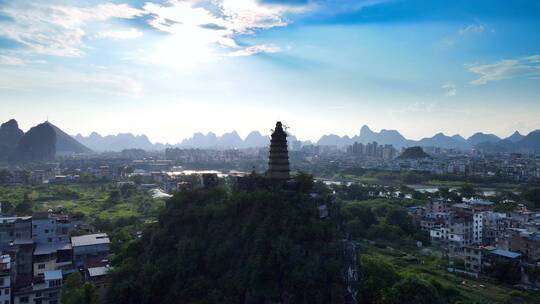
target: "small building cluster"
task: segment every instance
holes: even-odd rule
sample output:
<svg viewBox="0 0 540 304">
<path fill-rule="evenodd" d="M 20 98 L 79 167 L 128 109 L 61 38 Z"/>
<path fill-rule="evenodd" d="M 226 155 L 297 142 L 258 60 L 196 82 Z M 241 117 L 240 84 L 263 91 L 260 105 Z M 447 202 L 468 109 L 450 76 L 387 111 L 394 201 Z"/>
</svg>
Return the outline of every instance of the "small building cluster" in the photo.
<svg viewBox="0 0 540 304">
<path fill-rule="evenodd" d="M 29 216 L 0 217 L 0 304 L 17 303 L 31 303 L 54 304 L 61 303 L 61 289 L 64 281 L 70 274 L 79 271 L 85 280 L 93 282 L 99 290 L 104 291 L 107 283 L 107 274 L 110 269 L 109 254 L 109 247 L 110 241 L 107 234 L 102 233 L 74 235 L 88 229 L 79 229 L 87 226 L 82 221 L 74 220 L 63 214 L 56 214 L 51 212 L 34 214 Z"/>
<path fill-rule="evenodd" d="M 451 271 L 461 272 L 475 276 L 503 261 L 508 264 L 513 265 L 519 270 L 525 267 L 540 269 L 540 213 L 533 212 L 522 206 L 510 212 L 493 212 L 494 203 L 488 201 L 475 199 L 465 200 L 461 203 L 455 204 L 443 199 L 435 199 L 428 202 L 425 206 L 411 208 L 410 212 L 421 229 L 429 233 L 431 243 L 446 250 L 449 261 L 449 267 Z M 540 277 L 533 280 L 523 280 L 528 284 L 540 286 Z"/>
</svg>

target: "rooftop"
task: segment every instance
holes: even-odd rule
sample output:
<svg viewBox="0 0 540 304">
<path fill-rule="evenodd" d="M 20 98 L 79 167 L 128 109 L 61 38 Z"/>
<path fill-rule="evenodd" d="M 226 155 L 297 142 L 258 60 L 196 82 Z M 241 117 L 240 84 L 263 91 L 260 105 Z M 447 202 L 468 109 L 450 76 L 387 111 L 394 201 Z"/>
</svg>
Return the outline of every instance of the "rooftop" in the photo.
<svg viewBox="0 0 540 304">
<path fill-rule="evenodd" d="M 24 221 L 25 220 L 29 220 L 33 217 L 29 216 L 24 216 L 20 217 L 0 217 L 0 223 L 12 223 L 20 220 Z"/>
<path fill-rule="evenodd" d="M 491 251 L 491 253 L 497 255 L 502 256 L 508 258 L 514 259 L 519 257 L 522 255 L 519 253 L 506 250 L 498 249 L 494 249 L 496 250 Z"/>
<path fill-rule="evenodd" d="M 72 249 L 71 244 L 67 243 L 65 244 L 38 244 L 34 252 L 34 255 L 41 255 L 50 254 L 55 252 L 59 250 L 68 250 Z"/>
<path fill-rule="evenodd" d="M 97 234 L 93 234 L 80 236 L 76 236 L 71 238 L 71 242 L 73 247 L 83 246 L 87 246 L 103 244 L 108 244 L 111 242 L 110 241 L 107 234 L 105 233 L 99 233 Z"/>
<path fill-rule="evenodd" d="M 102 267 L 100 267 L 88 268 L 88 272 L 90 277 L 103 276 L 107 274 L 111 269 L 110 267 L 104 266 Z"/>
</svg>

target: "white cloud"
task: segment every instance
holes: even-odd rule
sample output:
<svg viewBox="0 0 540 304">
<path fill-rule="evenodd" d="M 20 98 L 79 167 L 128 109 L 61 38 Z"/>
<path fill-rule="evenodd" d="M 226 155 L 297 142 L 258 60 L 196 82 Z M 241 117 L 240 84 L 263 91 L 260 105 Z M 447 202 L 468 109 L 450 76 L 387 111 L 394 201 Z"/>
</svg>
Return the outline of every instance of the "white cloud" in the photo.
<svg viewBox="0 0 540 304">
<path fill-rule="evenodd" d="M 455 96 L 457 93 L 457 88 L 455 84 L 453 82 L 449 81 L 448 81 L 441 86 L 441 88 L 445 90 L 445 95 L 449 97 Z"/>
<path fill-rule="evenodd" d="M 105 39 L 120 40 L 133 39 L 141 37 L 143 34 L 142 32 L 134 28 L 132 28 L 128 30 L 106 31 L 102 31 L 97 33 L 95 37 Z"/>
<path fill-rule="evenodd" d="M 229 53 L 229 56 L 237 57 L 242 56 L 249 56 L 254 55 L 260 53 L 276 53 L 281 51 L 281 48 L 278 47 L 274 45 L 268 45 L 265 44 L 261 45 L 256 45 L 244 48 L 244 49 L 236 51 Z"/>
<path fill-rule="evenodd" d="M 0 13 L 10 17 L 15 22 L 4 22 L 0 30 L 0 35 L 18 42 L 28 47 L 31 52 L 49 55 L 73 57 L 82 55 L 84 46 L 83 39 L 86 35 L 86 26 L 92 23 L 105 21 L 114 18 L 122 18 L 127 19 L 142 15 L 143 11 L 133 8 L 126 4 L 120 4 L 106 3 L 91 7 L 82 8 L 70 6 L 31 4 L 17 1 L 9 5 L 0 7 Z"/>
<path fill-rule="evenodd" d="M 143 9 L 151 16 L 148 21 L 149 25 L 158 30 L 172 34 L 173 37 L 165 38 L 155 46 L 149 57 L 142 58 L 143 60 L 157 63 L 161 62 L 168 65 L 172 62 L 176 66 L 183 67 L 205 61 L 210 61 L 223 56 L 248 56 L 265 52 L 274 53 L 280 51 L 278 47 L 266 44 L 250 46 L 243 49 L 237 42 L 237 36 L 254 34 L 256 31 L 285 26 L 290 22 L 283 16 L 288 13 L 297 13 L 305 11 L 307 6 L 264 5 L 255 0 L 217 0 L 213 1 L 203 0 L 172 0 L 166 4 L 146 3 Z M 222 54 L 215 46 L 235 51 Z"/>
<path fill-rule="evenodd" d="M 25 64 L 25 61 L 17 57 L 10 56 L 6 55 L 0 55 L 0 65 L 1 65 L 20 66 Z"/>
<path fill-rule="evenodd" d="M 468 71 L 473 73 L 479 75 L 479 78 L 472 81 L 471 84 L 476 85 L 483 85 L 493 81 L 516 78 L 535 78 L 540 76 L 540 55 L 532 55 L 534 56 L 523 57 L 512 59 L 501 60 L 491 64 L 482 64 L 484 65 L 476 64 L 467 66 Z"/>
<path fill-rule="evenodd" d="M 255 0 L 222 0 L 221 6 L 223 19 L 228 20 L 227 24 L 227 28 L 238 34 L 247 34 L 259 29 L 267 29 L 275 27 L 280 27 L 288 25 L 289 21 L 283 15 L 287 13 L 297 13 L 302 12 L 307 8 L 302 6 L 294 7 L 296 6 L 272 5 L 261 5 Z"/>
<path fill-rule="evenodd" d="M 481 23 L 477 22 L 478 23 L 468 25 L 459 29 L 457 33 L 453 33 L 452 35 L 445 37 L 439 42 L 441 46 L 446 47 L 450 47 L 454 45 L 465 38 L 465 36 L 474 34 L 478 35 L 484 33 L 488 28 L 491 33 L 493 33 L 496 31 L 492 28 L 490 29 L 485 25 Z"/>
<path fill-rule="evenodd" d="M 483 24 L 471 24 L 459 30 L 459 34 L 462 35 L 469 33 L 473 33 L 478 34 L 484 32 L 486 28 L 485 27 Z"/>
</svg>

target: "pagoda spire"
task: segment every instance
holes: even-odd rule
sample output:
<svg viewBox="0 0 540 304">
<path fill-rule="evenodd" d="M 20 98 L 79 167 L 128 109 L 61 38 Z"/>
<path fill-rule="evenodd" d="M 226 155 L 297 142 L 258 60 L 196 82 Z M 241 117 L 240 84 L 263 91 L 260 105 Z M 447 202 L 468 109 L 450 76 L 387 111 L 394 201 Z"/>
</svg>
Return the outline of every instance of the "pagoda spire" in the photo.
<svg viewBox="0 0 540 304">
<path fill-rule="evenodd" d="M 278 121 L 274 130 L 271 136 L 271 140 L 269 156 L 269 164 L 268 177 L 272 179 L 288 179 L 290 175 L 287 140 L 287 134 L 284 130 L 281 122 Z"/>
</svg>

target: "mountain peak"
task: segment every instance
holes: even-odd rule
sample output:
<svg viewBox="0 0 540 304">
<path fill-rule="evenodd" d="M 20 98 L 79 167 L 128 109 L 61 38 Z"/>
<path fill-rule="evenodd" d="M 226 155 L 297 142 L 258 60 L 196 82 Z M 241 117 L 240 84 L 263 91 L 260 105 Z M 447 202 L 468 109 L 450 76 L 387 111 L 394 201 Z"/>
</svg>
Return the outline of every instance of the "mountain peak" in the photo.
<svg viewBox="0 0 540 304">
<path fill-rule="evenodd" d="M 24 132 L 19 129 L 17 121 L 12 119 L 0 125 L 0 151 L 6 149 L 12 149 L 19 143 L 20 139 L 24 136 Z M 0 158 L 2 158 L 1 154 Z"/>
<path fill-rule="evenodd" d="M 18 129 L 18 123 L 15 119 L 11 119 L 1 125 L 1 127 L 17 127 Z"/>
<path fill-rule="evenodd" d="M 497 142 L 501 140 L 498 136 L 491 134 L 486 134 L 481 132 L 477 132 L 467 139 L 467 142 L 472 146 L 474 146 L 478 144 L 486 142 L 488 143 L 492 143 Z"/>
<path fill-rule="evenodd" d="M 374 133 L 367 125 L 363 125 L 360 130 L 360 135 L 361 137 L 371 135 Z"/>
<path fill-rule="evenodd" d="M 514 143 L 515 143 L 523 139 L 525 136 L 522 135 L 519 131 L 515 131 L 512 135 L 504 139 Z"/>
<path fill-rule="evenodd" d="M 456 135 L 451 136 L 452 139 L 457 140 L 461 142 L 466 142 L 466 139 L 460 135 L 458 134 L 454 134 Z"/>
<path fill-rule="evenodd" d="M 252 136 L 262 136 L 262 134 L 258 131 L 251 131 L 247 136 L 246 138 Z"/>
</svg>

